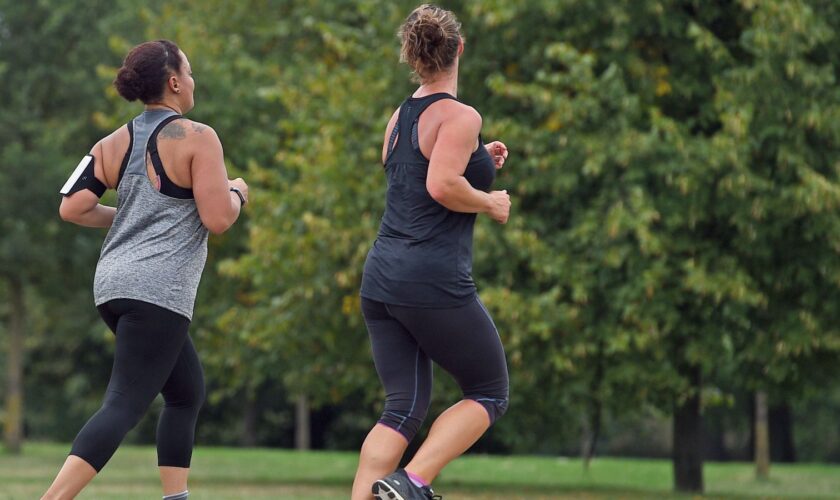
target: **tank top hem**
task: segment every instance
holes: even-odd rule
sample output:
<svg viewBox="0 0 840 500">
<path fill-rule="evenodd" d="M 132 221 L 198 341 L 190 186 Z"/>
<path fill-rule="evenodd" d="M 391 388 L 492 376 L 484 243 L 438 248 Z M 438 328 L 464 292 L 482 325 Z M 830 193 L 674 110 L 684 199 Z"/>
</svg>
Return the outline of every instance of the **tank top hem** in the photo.
<svg viewBox="0 0 840 500">
<path fill-rule="evenodd" d="M 360 297 L 394 306 L 418 308 L 419 309 L 448 309 L 461 307 L 470 303 L 478 297 L 477 291 L 473 291 L 470 295 L 460 300 L 449 300 L 444 302 L 420 303 L 412 301 L 396 300 L 392 297 L 381 296 L 375 293 L 371 293 L 365 290 L 360 290 Z"/>
<path fill-rule="evenodd" d="M 193 311 L 186 311 L 181 308 L 172 306 L 172 305 L 156 301 L 156 298 L 149 297 L 138 293 L 120 292 L 100 296 L 95 299 L 95 304 L 97 307 L 111 301 L 120 299 L 135 300 L 148 303 L 175 313 L 184 317 L 190 321 L 192 320 Z"/>
</svg>

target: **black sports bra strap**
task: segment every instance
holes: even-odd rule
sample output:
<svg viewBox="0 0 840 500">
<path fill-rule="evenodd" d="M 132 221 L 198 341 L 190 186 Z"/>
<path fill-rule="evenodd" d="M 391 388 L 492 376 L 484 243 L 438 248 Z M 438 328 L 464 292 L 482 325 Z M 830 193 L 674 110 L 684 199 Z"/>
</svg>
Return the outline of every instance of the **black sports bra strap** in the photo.
<svg viewBox="0 0 840 500">
<path fill-rule="evenodd" d="M 166 173 L 159 155 L 157 140 L 158 135 L 163 128 L 171 122 L 184 117 L 181 115 L 172 115 L 161 121 L 150 136 L 147 145 L 147 149 L 154 169 L 160 180 L 160 192 L 171 197 L 183 199 L 193 199 L 193 193 L 192 189 L 180 187 L 170 180 Z"/>
<path fill-rule="evenodd" d="M 182 118 L 182 115 L 173 115 L 164 119 L 159 123 L 150 136 L 147 145 L 147 150 L 151 158 L 156 173 L 161 176 L 166 175 L 159 157 L 157 141 L 158 135 L 163 128 L 174 120 Z"/>
</svg>

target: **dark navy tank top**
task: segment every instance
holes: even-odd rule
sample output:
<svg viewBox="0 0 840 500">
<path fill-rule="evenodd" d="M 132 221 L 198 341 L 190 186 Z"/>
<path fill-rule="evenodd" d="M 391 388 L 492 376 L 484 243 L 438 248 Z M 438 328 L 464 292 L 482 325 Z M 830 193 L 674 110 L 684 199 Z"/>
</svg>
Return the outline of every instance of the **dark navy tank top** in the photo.
<svg viewBox="0 0 840 500">
<path fill-rule="evenodd" d="M 386 206 L 377 237 L 366 259 L 362 280 L 361 295 L 366 298 L 394 305 L 433 308 L 456 307 L 468 303 L 475 297 L 476 289 L 472 276 L 472 256 L 473 232 L 476 214 L 454 212 L 435 201 L 427 191 L 426 184 L 429 161 L 420 151 L 417 128 L 420 115 L 429 105 L 442 99 L 456 99 L 451 94 L 438 93 L 419 98 L 408 98 L 400 107 L 397 122 L 390 137 L 385 163 L 387 182 Z M 475 188 L 484 191 L 489 191 L 495 178 L 494 163 L 479 136 L 479 147 L 470 157 L 463 177 Z"/>
</svg>

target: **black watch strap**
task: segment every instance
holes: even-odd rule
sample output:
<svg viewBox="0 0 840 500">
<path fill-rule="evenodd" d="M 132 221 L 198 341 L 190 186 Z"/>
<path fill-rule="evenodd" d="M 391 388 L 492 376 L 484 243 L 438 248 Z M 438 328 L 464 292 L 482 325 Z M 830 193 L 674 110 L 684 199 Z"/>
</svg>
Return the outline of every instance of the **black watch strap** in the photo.
<svg viewBox="0 0 840 500">
<path fill-rule="evenodd" d="M 241 206 L 245 206 L 246 202 L 245 198 L 242 193 L 238 188 L 234 187 L 230 187 L 229 190 L 232 192 L 236 193 L 236 194 L 240 200 L 241 204 Z"/>
</svg>

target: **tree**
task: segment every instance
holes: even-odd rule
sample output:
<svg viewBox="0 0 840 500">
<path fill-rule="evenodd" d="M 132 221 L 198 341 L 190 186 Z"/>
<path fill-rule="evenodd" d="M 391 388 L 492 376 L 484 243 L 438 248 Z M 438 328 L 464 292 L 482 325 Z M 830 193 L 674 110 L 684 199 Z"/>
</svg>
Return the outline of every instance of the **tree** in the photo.
<svg viewBox="0 0 840 500">
<path fill-rule="evenodd" d="M 520 106 L 499 105 L 500 134 L 523 148 L 510 173 L 519 222 L 497 237 L 508 244 L 492 246 L 490 261 L 500 263 L 498 301 L 497 313 L 518 337 L 511 343 L 522 352 L 524 365 L 547 374 L 560 371 L 567 386 L 581 385 L 591 398 L 602 398 L 612 412 L 630 412 L 651 404 L 674 416 L 675 487 L 681 490 L 702 491 L 701 408 L 703 374 L 714 371 L 716 362 L 733 358 L 732 339 L 743 339 L 746 312 L 764 299 L 728 249 L 728 214 L 717 193 L 724 170 L 707 162 L 713 148 L 708 138 L 721 125 L 714 111 L 714 76 L 734 62 L 718 59 L 721 46 L 737 42 L 744 17 L 737 6 L 723 3 L 696 7 L 696 2 L 570 3 L 561 6 L 548 2 L 510 5 L 502 15 L 477 5 L 474 9 L 496 24 L 492 47 L 511 47 L 511 54 L 497 58 L 499 69 L 490 86 L 499 99 L 518 102 Z M 530 50 L 504 39 L 516 30 L 505 21 L 529 25 Z M 539 306 L 515 309 L 510 304 Z"/>
<path fill-rule="evenodd" d="M 0 117 L 0 211 L 0 233 L 0 279 L 9 299 L 2 330 L 8 333 L 5 439 L 7 448 L 14 452 L 20 450 L 24 418 L 23 393 L 27 345 L 34 345 L 40 338 L 34 334 L 46 323 L 30 313 L 48 303 L 80 304 L 79 297 L 90 298 L 89 284 L 95 252 L 102 235 L 92 231 L 83 231 L 60 222 L 57 213 L 59 198 L 57 190 L 77 161 L 99 137 L 94 112 L 103 95 L 96 76 L 97 62 L 114 58 L 106 43 L 107 33 L 115 28 L 130 31 L 132 24 L 120 9 L 123 2 L 81 0 L 74 3 L 47 1 L 35 3 L 4 2 L 0 8 L 0 88 L 4 96 L 4 111 Z M 79 308 L 77 314 L 54 319 L 66 322 L 68 318 L 89 318 L 93 307 Z M 89 16 L 90 11 L 99 13 L 93 22 Z"/>
<path fill-rule="evenodd" d="M 751 311 L 749 320 L 753 333 L 737 351 L 743 385 L 756 392 L 756 461 L 762 470 L 760 449 L 769 454 L 769 442 L 762 443 L 761 418 L 766 411 L 767 400 L 760 404 L 759 395 L 776 402 L 799 397 L 806 386 L 821 382 L 835 373 L 838 348 L 837 312 L 831 304 L 838 294 L 837 231 L 838 176 L 836 171 L 838 130 L 835 119 L 840 99 L 836 86 L 837 70 L 832 51 L 840 21 L 840 11 L 834 2 L 775 1 L 758 3 L 742 2 L 751 17 L 750 27 L 741 36 L 740 48 L 749 55 L 749 62 L 724 73 L 717 83 L 717 105 L 723 126 L 715 138 L 727 153 L 716 158 L 727 165 L 729 173 L 721 184 L 723 196 L 732 200 L 732 252 L 766 299 Z M 760 82 L 762 92 L 754 91 Z"/>
</svg>

